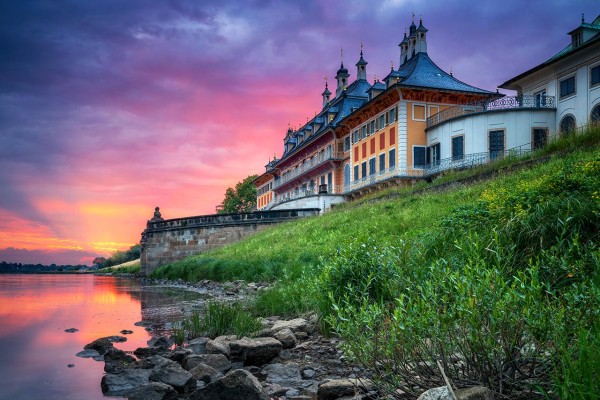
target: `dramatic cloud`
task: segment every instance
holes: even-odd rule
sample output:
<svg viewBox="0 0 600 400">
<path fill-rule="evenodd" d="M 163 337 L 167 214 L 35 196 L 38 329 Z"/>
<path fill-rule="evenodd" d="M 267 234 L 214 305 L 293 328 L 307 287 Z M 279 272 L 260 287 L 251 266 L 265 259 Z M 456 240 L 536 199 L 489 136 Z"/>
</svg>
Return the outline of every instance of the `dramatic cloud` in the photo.
<svg viewBox="0 0 600 400">
<path fill-rule="evenodd" d="M 330 1 L 208 0 L 134 1 L 108 0 L 86 1 L 66 0 L 58 2 L 32 1 L 4 1 L 0 9 L 0 261 L 70 263 L 122 249 L 138 241 L 146 220 L 158 204 L 167 218 L 212 213 L 227 188 L 251 174 L 262 172 L 267 160 L 281 153 L 283 136 L 289 124 L 299 127 L 320 108 L 325 75 L 332 81 L 342 59 L 354 78 L 354 65 L 363 42 L 369 80 L 387 75 L 391 63 L 398 67 L 399 44 L 414 12 L 429 30 L 429 53 L 436 63 L 462 81 L 490 90 L 508 79 L 550 57 L 569 42 L 566 33 L 578 25 L 583 12 L 589 22 L 598 13 L 596 0 L 577 1 L 507 0 L 502 2 L 389 0 L 375 2 L 334 0 Z"/>
</svg>

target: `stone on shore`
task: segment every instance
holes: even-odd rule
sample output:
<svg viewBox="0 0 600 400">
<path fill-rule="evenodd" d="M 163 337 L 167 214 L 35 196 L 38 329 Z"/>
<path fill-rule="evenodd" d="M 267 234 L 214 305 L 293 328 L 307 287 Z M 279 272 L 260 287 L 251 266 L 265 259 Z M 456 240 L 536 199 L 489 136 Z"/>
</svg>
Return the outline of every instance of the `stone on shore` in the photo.
<svg viewBox="0 0 600 400">
<path fill-rule="evenodd" d="M 301 331 L 309 334 L 313 332 L 314 327 L 312 326 L 310 322 L 303 318 L 298 318 L 287 321 L 283 320 L 275 322 L 271 329 L 271 332 L 275 333 L 287 328 L 293 332 L 297 332 Z"/>
<path fill-rule="evenodd" d="M 225 356 L 229 356 L 229 346 L 228 342 L 222 341 L 211 340 L 206 343 L 206 352 L 210 354 L 221 354 Z"/>
<path fill-rule="evenodd" d="M 147 369 L 126 369 L 117 374 L 107 374 L 102 378 L 101 385 L 102 393 L 106 396 L 127 396 L 140 386 L 149 383 L 149 377 L 152 371 Z"/>
<path fill-rule="evenodd" d="M 267 396 L 263 392 L 262 387 L 257 378 L 247 371 L 242 369 L 238 369 L 231 372 L 221 378 L 190 394 L 189 399 L 194 400 L 267 400 Z"/>
<path fill-rule="evenodd" d="M 201 363 L 197 365 L 189 371 L 196 380 L 203 381 L 206 385 L 224 376 L 223 374 L 207 364 Z"/>
<path fill-rule="evenodd" d="M 493 393 L 488 388 L 481 386 L 462 389 L 458 389 L 454 391 L 458 399 L 459 400 L 493 400 L 494 398 Z M 426 391 L 419 396 L 417 400 L 453 400 L 453 398 L 446 386 L 433 388 Z"/>
<path fill-rule="evenodd" d="M 318 389 L 317 396 L 317 400 L 335 400 L 344 396 L 351 396 L 355 395 L 357 391 L 363 392 L 367 392 L 373 389 L 373 383 L 367 380 L 351 379 L 337 379 L 321 384 Z"/>
<path fill-rule="evenodd" d="M 230 359 L 233 363 L 237 361 L 242 362 L 247 366 L 252 365 L 263 365 L 269 362 L 280 354 L 282 347 L 281 342 L 271 337 L 263 337 L 254 339 L 244 338 L 229 343 L 230 353 Z"/>
<path fill-rule="evenodd" d="M 185 357 L 182 364 L 183 368 L 189 371 L 200 364 L 206 364 L 210 366 L 218 371 L 225 373 L 231 369 L 231 364 L 229 360 L 224 355 L 220 354 L 193 354 Z"/>
<path fill-rule="evenodd" d="M 97 339 L 90 343 L 85 345 L 84 348 L 86 350 L 95 350 L 101 355 L 105 354 L 110 348 L 114 348 L 113 343 L 110 339 L 109 337 L 105 337 Z"/>
<path fill-rule="evenodd" d="M 196 380 L 191 373 L 182 368 L 179 364 L 169 360 L 169 362 L 159 366 L 154 367 L 149 377 L 150 381 L 160 382 L 171 386 L 179 393 L 187 393 L 195 388 L 196 388 Z"/>
<path fill-rule="evenodd" d="M 107 351 L 104 355 L 105 366 L 104 368 L 105 372 L 112 373 L 117 373 L 121 371 L 125 368 L 130 364 L 135 362 L 137 360 L 132 356 L 127 354 L 123 351 L 112 347 L 107 350 Z"/>
<path fill-rule="evenodd" d="M 159 382 L 150 382 L 133 390 L 128 396 L 128 400 L 176 400 L 178 397 L 178 395 L 174 388 L 166 384 Z"/>
<path fill-rule="evenodd" d="M 205 354 L 206 352 L 206 346 L 207 342 L 211 339 L 204 337 L 200 337 L 202 338 L 197 338 L 190 341 L 189 342 L 186 347 L 196 354 Z"/>
<path fill-rule="evenodd" d="M 162 337 L 155 337 L 151 339 L 147 342 L 148 346 L 153 347 L 169 349 L 173 344 L 173 341 L 165 337 L 161 336 Z"/>
<path fill-rule="evenodd" d="M 291 329 L 287 328 L 284 328 L 274 334 L 274 338 L 280 341 L 281 342 L 284 349 L 287 349 L 295 347 L 297 341 L 296 337 Z"/>
</svg>

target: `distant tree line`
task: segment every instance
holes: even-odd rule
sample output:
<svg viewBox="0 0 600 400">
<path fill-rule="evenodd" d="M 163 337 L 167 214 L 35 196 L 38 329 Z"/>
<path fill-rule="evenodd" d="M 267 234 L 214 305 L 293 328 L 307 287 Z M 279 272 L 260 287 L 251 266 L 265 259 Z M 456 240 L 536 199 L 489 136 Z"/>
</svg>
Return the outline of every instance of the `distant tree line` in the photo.
<svg viewBox="0 0 600 400">
<path fill-rule="evenodd" d="M 59 265 L 53 264 L 49 265 L 35 264 L 9 263 L 11 262 L 2 261 L 0 264 L 0 273 L 31 273 L 54 272 L 66 272 L 84 270 L 88 270 L 91 268 L 86 265 Z"/>
<path fill-rule="evenodd" d="M 99 268 L 107 268 L 112 266 L 121 264 L 126 262 L 135 260 L 140 258 L 141 252 L 141 248 L 140 244 L 132 245 L 128 250 L 122 251 L 115 251 L 111 256 L 107 258 L 101 257 L 96 257 L 93 261 L 93 265 Z"/>
</svg>

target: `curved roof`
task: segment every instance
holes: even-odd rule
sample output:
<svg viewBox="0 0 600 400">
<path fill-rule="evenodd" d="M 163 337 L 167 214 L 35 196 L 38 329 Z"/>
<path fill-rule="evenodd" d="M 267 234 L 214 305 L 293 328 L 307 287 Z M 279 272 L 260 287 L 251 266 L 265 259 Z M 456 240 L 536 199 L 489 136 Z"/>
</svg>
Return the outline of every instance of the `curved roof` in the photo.
<svg viewBox="0 0 600 400">
<path fill-rule="evenodd" d="M 440 69 L 429 57 L 427 53 L 419 52 L 401 66 L 398 71 L 400 78 L 399 83 L 403 86 L 408 86 L 446 90 L 482 94 L 496 94 L 496 93 L 475 87 L 467 84 L 457 79 Z"/>
</svg>

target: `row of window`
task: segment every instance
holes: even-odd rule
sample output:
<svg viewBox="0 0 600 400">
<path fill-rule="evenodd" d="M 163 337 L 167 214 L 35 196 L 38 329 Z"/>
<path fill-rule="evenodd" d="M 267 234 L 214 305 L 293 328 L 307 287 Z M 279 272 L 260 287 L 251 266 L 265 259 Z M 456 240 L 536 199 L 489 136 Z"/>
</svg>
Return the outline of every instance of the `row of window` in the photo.
<svg viewBox="0 0 600 400">
<path fill-rule="evenodd" d="M 382 129 L 386 126 L 396 121 L 397 115 L 397 111 L 395 107 L 380 115 L 372 120 L 367 122 L 354 131 L 352 135 L 352 142 L 356 143 L 361 140 Z"/>
<path fill-rule="evenodd" d="M 378 163 L 379 165 L 377 169 L 377 158 L 375 157 L 361 163 L 359 169 L 359 165 L 355 165 L 354 168 L 353 175 L 354 181 L 357 181 L 362 178 L 363 179 L 376 174 L 378 172 L 381 174 L 387 171 L 395 169 L 396 163 L 396 149 L 391 149 L 388 154 L 389 156 L 388 166 L 386 170 L 386 153 L 381 153 L 378 158 L 379 162 Z M 348 181 L 349 177 L 345 176 L 345 184 L 349 183 Z"/>
<path fill-rule="evenodd" d="M 257 194 L 258 196 L 262 195 L 268 192 L 272 189 L 272 182 L 268 182 L 270 183 L 264 185 L 259 188 L 258 187 Z"/>
<path fill-rule="evenodd" d="M 572 95 L 576 93 L 576 77 L 572 76 L 567 78 L 560 81 L 560 86 L 559 91 L 561 99 L 568 96 Z M 590 71 L 590 87 L 600 84 L 600 65 L 592 67 Z"/>
</svg>

